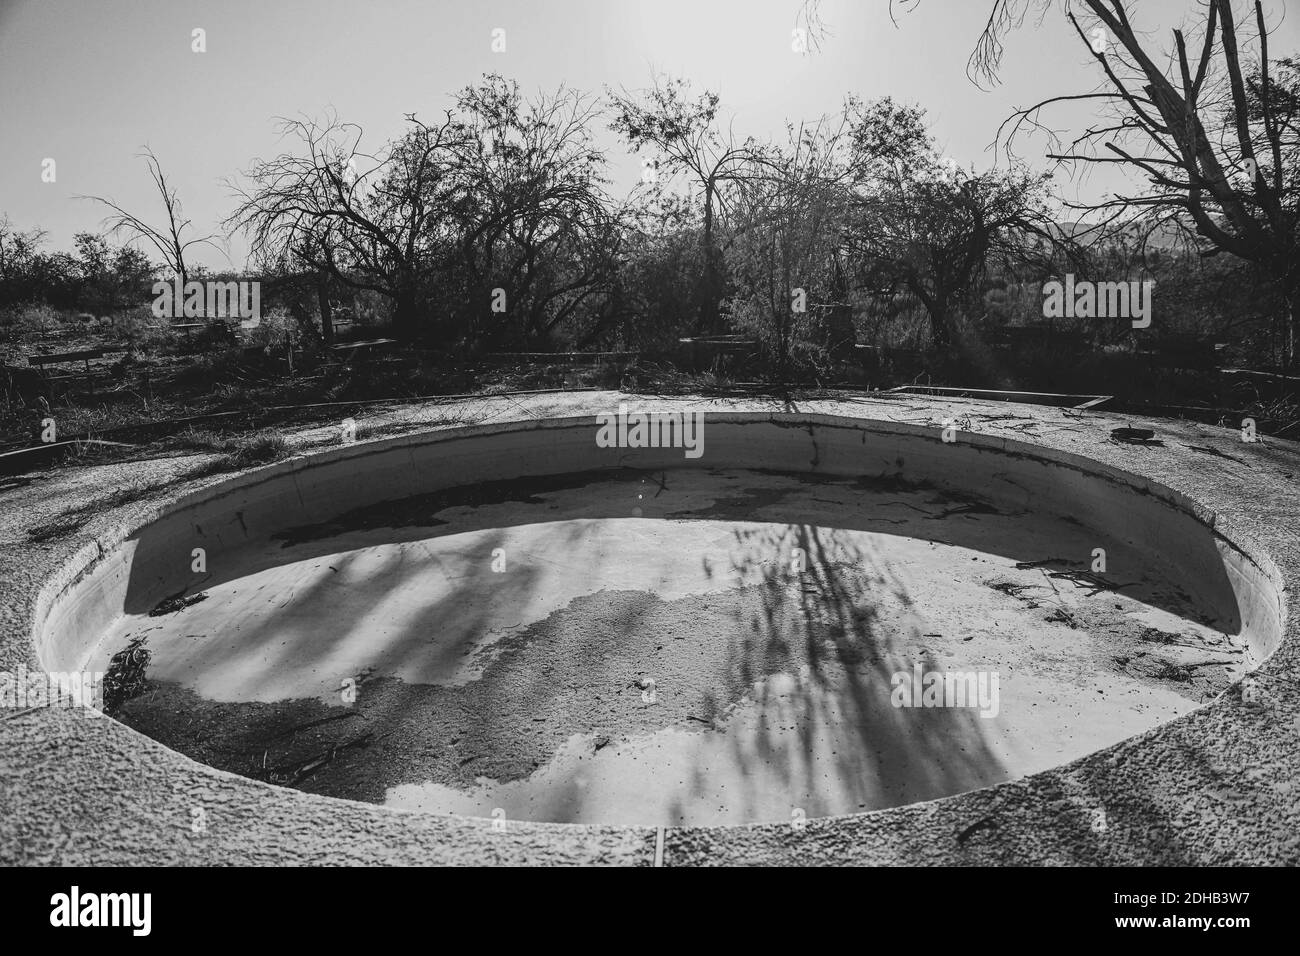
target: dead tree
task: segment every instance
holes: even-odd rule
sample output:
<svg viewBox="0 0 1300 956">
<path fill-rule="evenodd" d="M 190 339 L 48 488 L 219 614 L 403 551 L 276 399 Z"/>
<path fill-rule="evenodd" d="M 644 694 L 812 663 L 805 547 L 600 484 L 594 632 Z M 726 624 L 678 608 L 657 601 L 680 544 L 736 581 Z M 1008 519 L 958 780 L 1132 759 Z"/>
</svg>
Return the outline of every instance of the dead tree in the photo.
<svg viewBox="0 0 1300 956">
<path fill-rule="evenodd" d="M 114 213 L 104 223 L 112 234 L 127 233 L 129 240 L 152 246 L 159 254 L 165 265 L 179 277 L 183 285 L 188 282 L 190 270 L 186 260 L 187 250 L 194 246 L 206 244 L 218 249 L 214 241 L 215 233 L 186 239 L 186 233 L 192 230 L 192 220 L 185 218 L 177 191 L 169 184 L 158 160 L 147 146 L 142 152 L 161 200 L 166 217 L 165 225 L 161 227 L 154 226 L 108 199 L 96 196 L 82 196 L 107 206 Z"/>
</svg>

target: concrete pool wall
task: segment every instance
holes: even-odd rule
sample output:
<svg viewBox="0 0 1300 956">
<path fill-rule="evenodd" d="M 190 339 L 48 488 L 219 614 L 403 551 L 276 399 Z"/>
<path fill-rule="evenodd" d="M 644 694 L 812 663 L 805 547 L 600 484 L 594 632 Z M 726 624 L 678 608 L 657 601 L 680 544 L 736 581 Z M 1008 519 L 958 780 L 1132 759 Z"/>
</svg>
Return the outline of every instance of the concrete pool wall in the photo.
<svg viewBox="0 0 1300 956">
<path fill-rule="evenodd" d="M 50 671 L 82 670 L 92 642 L 122 613 L 143 614 L 167 598 L 201 589 L 249 571 L 249 563 L 232 557 L 286 529 L 323 523 L 359 507 L 474 483 L 615 469 L 737 468 L 922 482 L 1006 507 L 1069 517 L 1096 533 L 1097 546 L 1112 551 L 1117 543 L 1146 554 L 1151 562 L 1176 562 L 1176 582 L 1199 599 L 1224 632 L 1245 638 L 1252 667 L 1272 653 L 1281 636 L 1280 576 L 1265 556 L 1253 557 L 1211 529 L 1212 516 L 1188 497 L 1138 477 L 1077 457 L 1010 440 L 969 434 L 947 443 L 933 430 L 829 416 L 733 412 L 707 415 L 703 457 L 687 459 L 680 448 L 598 448 L 591 417 L 454 430 L 344 447 L 260 469 L 184 497 L 155 520 L 124 537 L 121 547 L 99 559 L 98 550 L 82 555 L 96 566 L 84 577 L 46 592 L 48 607 L 36 638 L 41 662 Z M 194 548 L 204 548 L 205 571 L 192 572 Z"/>
<path fill-rule="evenodd" d="M 11 863 L 621 863 L 646 866 L 730 863 L 1083 863 L 1300 863 L 1300 695 L 1296 619 L 1286 611 L 1298 577 L 1296 475 L 1300 451 L 1286 441 L 1245 448 L 1229 432 L 1188 423 L 1159 422 L 1166 447 L 1130 448 L 1107 442 L 1108 429 L 1126 422 L 1101 414 L 1080 418 L 1058 411 L 963 402 L 961 412 L 986 411 L 989 423 L 946 444 L 932 423 L 954 406 L 924 397 L 904 407 L 932 418 L 930 427 L 899 422 L 897 403 L 870 407 L 827 401 L 789 417 L 752 401 L 749 413 L 694 401 L 707 413 L 705 456 L 694 464 L 677 449 L 601 449 L 594 444 L 594 415 L 622 396 L 583 396 L 580 417 L 513 422 L 336 448 L 211 484 L 177 498 L 119 508 L 93 527 L 94 537 L 35 549 L 9 530 L 0 553 L 0 582 L 5 590 L 4 661 L 67 669 L 85 656 L 88 642 L 127 607 L 139 611 L 198 583 L 190 571 L 191 548 L 206 547 L 209 574 L 220 576 L 223 562 L 282 527 L 322 521 L 359 505 L 479 480 L 486 468 L 497 478 L 608 468 L 736 467 L 929 480 L 1015 507 L 1058 510 L 1098 531 L 1098 546 L 1121 539 L 1172 565 L 1248 641 L 1256 696 L 1236 687 L 1184 717 L 1072 763 L 1019 781 L 896 809 L 782 825 L 713 828 L 574 826 L 445 818 L 323 798 L 251 781 L 194 762 L 115 722 L 53 707 L 0 725 L 0 861 Z M 1011 409 L 1044 425 L 1027 436 L 996 424 Z M 37 511 L 49 491 L 33 490 L 16 507 Z M 104 472 L 121 482 L 123 467 Z M 199 808 L 208 824 L 193 826 Z"/>
</svg>

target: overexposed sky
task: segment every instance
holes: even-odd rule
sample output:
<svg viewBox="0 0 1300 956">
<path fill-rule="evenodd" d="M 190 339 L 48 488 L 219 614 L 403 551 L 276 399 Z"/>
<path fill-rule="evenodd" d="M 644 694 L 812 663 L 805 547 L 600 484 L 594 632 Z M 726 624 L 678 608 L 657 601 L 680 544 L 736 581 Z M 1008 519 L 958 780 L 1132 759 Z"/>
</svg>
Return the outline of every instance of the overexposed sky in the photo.
<svg viewBox="0 0 1300 956">
<path fill-rule="evenodd" d="M 980 91 L 965 75 L 967 59 L 988 14 L 988 0 L 923 0 L 891 24 L 887 0 L 824 0 L 824 17 L 833 32 L 818 52 L 802 57 L 790 49 L 801 0 L 101 0 L 0 0 L 0 208 L 18 227 L 42 226 L 55 246 L 68 247 L 75 232 L 98 228 L 104 209 L 74 196 L 97 193 L 156 219 L 157 201 L 138 149 L 147 144 L 155 151 L 200 232 L 216 231 L 234 204 L 220 181 L 281 150 L 274 131 L 274 117 L 336 109 L 341 119 L 364 126 L 370 147 L 400 132 L 407 111 L 429 118 L 450 104 L 448 94 L 490 71 L 519 80 L 527 91 L 565 84 L 589 91 L 646 85 L 653 69 L 683 76 L 718 92 L 739 136 L 780 137 L 785 119 L 809 119 L 836 109 L 848 92 L 867 98 L 887 95 L 926 107 L 943 149 L 962 164 L 990 165 L 988 145 L 1010 111 L 1056 93 L 1087 92 L 1098 82 L 1093 64 L 1056 5 L 1037 27 L 1032 20 L 1009 38 L 999 87 Z M 1162 41 L 1183 18 L 1199 22 L 1198 0 L 1140 0 L 1141 16 Z M 641 166 L 611 134 L 601 130 L 619 197 L 633 187 Z M 1300 51 L 1300 16 L 1285 17 L 1284 0 L 1267 0 L 1274 21 L 1285 21 L 1271 42 L 1274 57 Z M 1091 117 L 1086 106 L 1053 113 L 1057 127 L 1082 129 Z M 1089 196 L 1116 185 L 1108 172 L 1076 187 Z M 191 52 L 191 30 L 206 30 L 207 52 Z M 57 182 L 41 182 L 43 159 L 56 159 Z M 506 30 L 506 53 L 491 52 L 493 28 Z M 205 251 L 200 259 L 215 267 L 225 260 Z M 234 241 L 231 255 L 241 264 L 244 244 Z"/>
</svg>

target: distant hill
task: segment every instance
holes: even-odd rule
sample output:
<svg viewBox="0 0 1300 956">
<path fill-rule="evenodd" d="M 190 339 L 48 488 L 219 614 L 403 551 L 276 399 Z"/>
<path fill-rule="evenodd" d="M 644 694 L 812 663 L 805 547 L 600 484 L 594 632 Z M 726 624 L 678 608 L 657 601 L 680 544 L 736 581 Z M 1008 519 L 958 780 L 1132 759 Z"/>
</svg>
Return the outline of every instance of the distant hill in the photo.
<svg viewBox="0 0 1300 956">
<path fill-rule="evenodd" d="M 1188 238 L 1184 231 L 1171 223 L 1165 222 L 1152 229 L 1149 224 L 1139 223 L 1122 226 L 1114 224 L 1090 233 L 1095 225 L 1082 221 L 1054 223 L 1061 236 L 1074 239 L 1086 247 L 1104 242 L 1114 243 L 1121 242 L 1134 247 L 1142 242 L 1145 235 L 1147 248 L 1174 251 L 1181 251 L 1187 248 Z"/>
</svg>

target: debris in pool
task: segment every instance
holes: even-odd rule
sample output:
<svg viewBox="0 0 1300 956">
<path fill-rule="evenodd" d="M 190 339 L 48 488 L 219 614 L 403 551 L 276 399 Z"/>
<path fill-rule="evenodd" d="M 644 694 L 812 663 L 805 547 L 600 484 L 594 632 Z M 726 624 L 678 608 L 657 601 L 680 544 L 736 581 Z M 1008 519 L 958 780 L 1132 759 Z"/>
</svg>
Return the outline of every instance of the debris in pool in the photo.
<svg viewBox="0 0 1300 956">
<path fill-rule="evenodd" d="M 1089 597 L 1104 591 L 1118 591 L 1122 589 L 1135 586 L 1138 582 L 1120 583 L 1111 582 L 1097 574 L 1086 570 L 1067 570 L 1049 572 L 1048 576 L 1052 578 L 1068 580 L 1077 587 L 1090 587 Z"/>
<path fill-rule="evenodd" d="M 1051 623 L 1063 623 L 1072 628 L 1078 628 L 1078 623 L 1071 615 L 1062 608 L 1057 608 L 1044 619 Z"/>
<path fill-rule="evenodd" d="M 373 736 L 373 732 L 367 732 L 354 739 L 330 748 L 294 767 L 279 768 L 272 770 L 269 776 L 272 782 L 288 781 L 292 785 L 296 785 L 334 761 L 339 752 L 354 747 L 362 747 L 367 746 Z"/>
<path fill-rule="evenodd" d="M 150 617 L 155 617 L 177 612 L 202 601 L 207 599 L 208 595 L 203 591 L 185 598 L 184 589 L 175 595 L 166 598 L 148 612 Z"/>
<path fill-rule="evenodd" d="M 145 634 L 130 639 L 126 647 L 113 655 L 102 681 L 105 713 L 111 713 L 128 701 L 140 695 L 147 685 L 146 674 L 152 655 L 143 645 L 148 641 Z"/>
<path fill-rule="evenodd" d="M 1019 598 L 1019 592 L 1036 588 L 1036 585 L 1031 585 L 1017 584 L 1010 582 L 996 582 L 987 586 L 991 589 L 1015 598 Z"/>
</svg>

